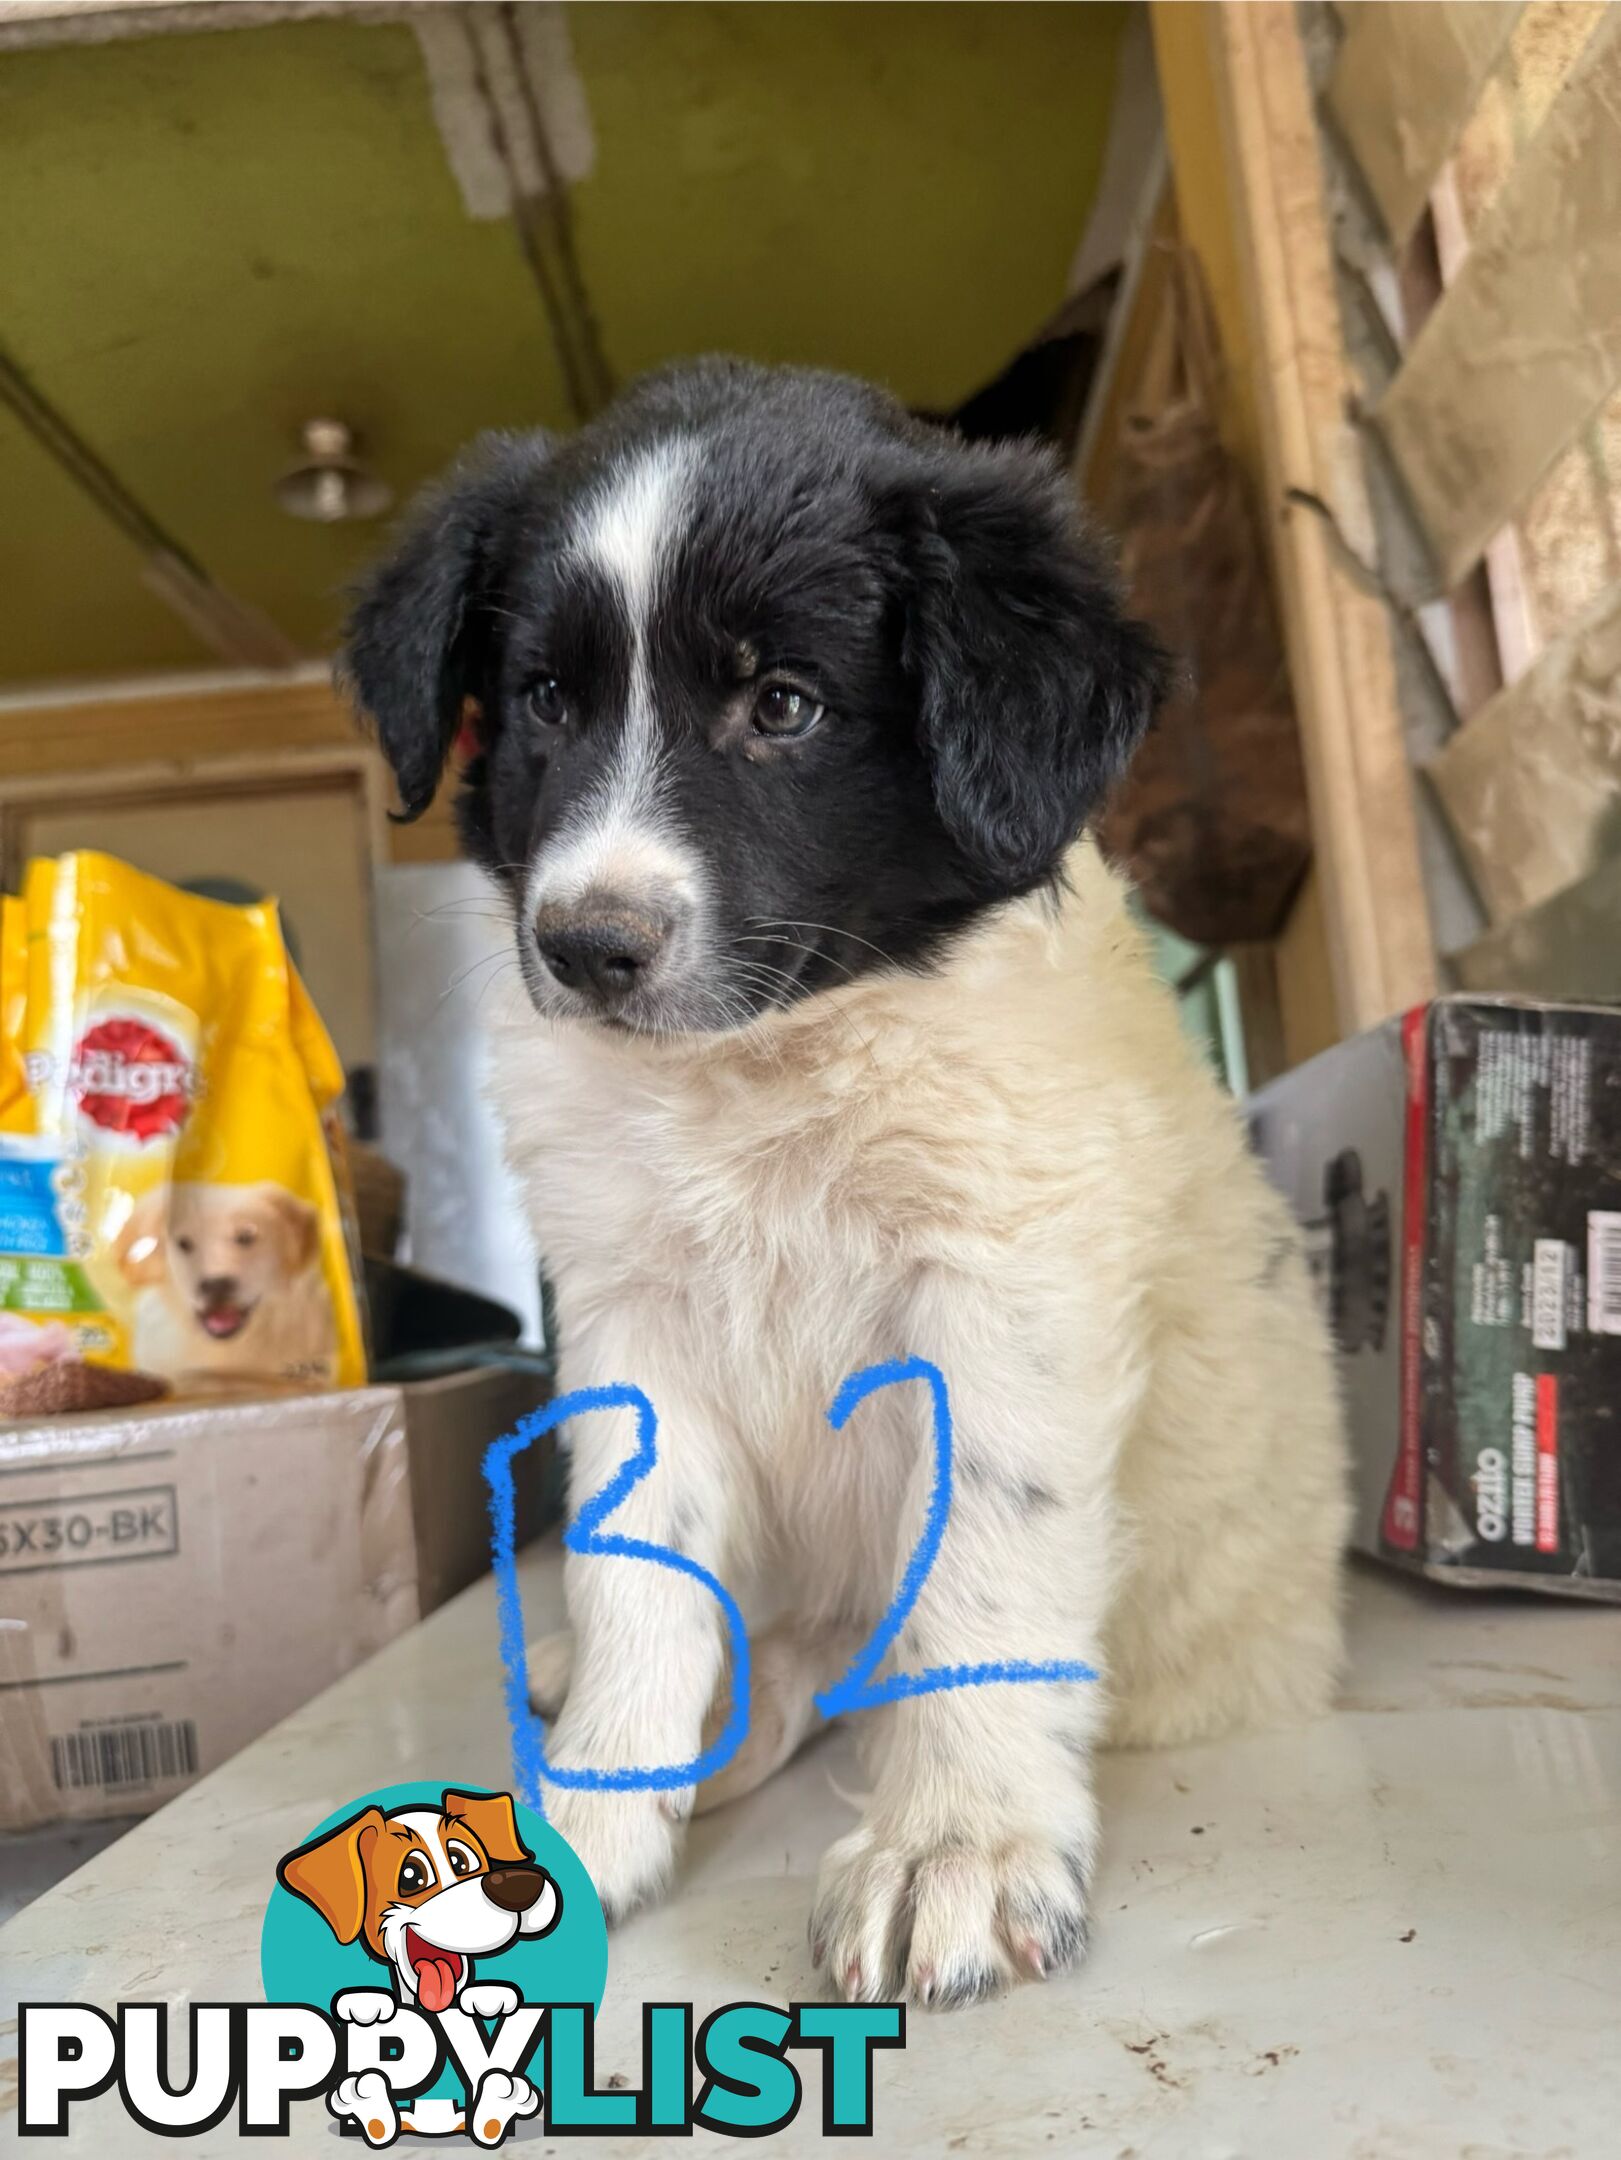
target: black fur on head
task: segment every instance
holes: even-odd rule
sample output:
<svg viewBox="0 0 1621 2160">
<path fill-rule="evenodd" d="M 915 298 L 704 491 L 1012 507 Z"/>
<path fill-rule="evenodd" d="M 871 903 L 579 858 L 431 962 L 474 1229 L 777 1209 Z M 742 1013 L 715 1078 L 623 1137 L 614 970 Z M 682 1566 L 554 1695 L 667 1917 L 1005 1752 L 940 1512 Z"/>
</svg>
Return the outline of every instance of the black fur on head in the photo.
<svg viewBox="0 0 1621 2160">
<path fill-rule="evenodd" d="M 911 420 L 884 395 L 840 376 L 709 360 L 648 377 L 574 438 L 490 437 L 421 504 L 355 604 L 343 669 L 394 770 L 407 817 L 427 808 L 464 715 L 476 709 L 479 752 L 466 767 L 457 811 L 465 845 L 509 895 L 526 980 L 540 1008 L 654 1033 L 732 1026 L 881 965 L 925 966 L 978 914 L 1057 878 L 1064 854 L 1127 762 L 1164 688 L 1165 663 L 1149 635 L 1121 614 L 1106 563 L 1054 461 L 1032 446 L 973 447 Z"/>
<path fill-rule="evenodd" d="M 524 436 L 493 433 L 481 437 L 447 477 L 420 495 L 391 555 L 371 573 L 352 610 L 339 671 L 362 711 L 374 720 L 379 743 L 394 773 L 406 822 L 428 809 L 460 725 L 465 699 L 480 697 L 486 663 L 497 637 L 502 558 L 521 520 L 526 485 L 551 455 L 551 439 L 540 431 Z"/>
<path fill-rule="evenodd" d="M 1105 558 L 1082 529 L 1071 483 L 1047 454 L 1026 444 L 969 449 L 943 437 L 914 447 L 894 497 L 906 526 L 904 662 L 918 684 L 921 734 L 932 764 L 935 798 L 942 821 L 960 847 L 1003 890 L 1016 893 L 1044 880 L 1127 765 L 1163 690 L 1163 659 L 1146 629 L 1121 615 Z"/>
</svg>

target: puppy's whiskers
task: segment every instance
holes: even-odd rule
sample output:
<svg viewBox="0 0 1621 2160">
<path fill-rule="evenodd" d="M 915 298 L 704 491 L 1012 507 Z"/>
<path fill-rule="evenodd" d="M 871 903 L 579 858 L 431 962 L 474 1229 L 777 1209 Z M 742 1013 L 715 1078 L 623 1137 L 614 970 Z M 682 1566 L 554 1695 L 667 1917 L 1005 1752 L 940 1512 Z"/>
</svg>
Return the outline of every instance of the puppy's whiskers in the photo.
<svg viewBox="0 0 1621 2160">
<path fill-rule="evenodd" d="M 830 965 L 839 969 L 850 980 L 856 980 L 855 972 L 848 964 L 841 961 L 834 955 L 795 939 L 772 933 L 752 932 L 744 935 L 737 943 L 763 942 L 777 944 L 805 954 L 810 958 L 824 960 Z"/>
<path fill-rule="evenodd" d="M 453 976 L 437 1001 L 435 1007 L 435 1015 L 447 1000 L 468 980 L 481 969 L 494 966 L 498 963 L 517 964 L 516 955 L 502 948 L 479 957 L 468 963 Z M 491 980 L 498 979 L 501 969 L 497 966 L 496 975 Z"/>
<path fill-rule="evenodd" d="M 428 908 L 413 908 L 412 915 L 416 924 L 448 919 L 454 921 L 479 919 L 496 922 L 506 927 L 511 919 L 509 914 L 496 911 L 490 904 L 495 896 L 468 894 L 454 897 Z"/>
<path fill-rule="evenodd" d="M 803 987 L 800 979 L 764 961 L 743 959 L 736 963 L 740 974 L 753 974 L 760 988 L 761 979 L 774 978 L 786 986 L 789 995 L 768 997 L 771 1009 L 784 1010 L 793 1000 L 793 995 Z M 850 1015 L 836 1004 L 827 1008 L 852 1034 L 876 1072 L 879 1068 L 871 1041 L 859 1029 Z"/>
<path fill-rule="evenodd" d="M 766 964 L 743 959 L 737 962 L 734 971 L 738 983 L 746 990 L 750 990 L 763 999 L 767 1010 L 781 1010 L 787 1004 L 796 985 L 783 971 L 770 969 Z M 753 1021 L 764 1016 L 751 1011 L 744 997 L 736 1001 Z"/>
<path fill-rule="evenodd" d="M 495 969 L 485 980 L 480 987 L 475 1003 L 475 1013 L 481 1013 L 485 997 L 492 985 L 502 982 L 506 979 L 509 972 L 521 973 L 520 965 L 515 955 L 508 954 L 499 956 L 505 964 Z"/>
<path fill-rule="evenodd" d="M 895 964 L 893 956 L 872 941 L 847 929 L 807 920 L 752 918 L 752 926 L 764 930 L 798 930 L 844 938 L 864 947 L 886 964 Z"/>
</svg>

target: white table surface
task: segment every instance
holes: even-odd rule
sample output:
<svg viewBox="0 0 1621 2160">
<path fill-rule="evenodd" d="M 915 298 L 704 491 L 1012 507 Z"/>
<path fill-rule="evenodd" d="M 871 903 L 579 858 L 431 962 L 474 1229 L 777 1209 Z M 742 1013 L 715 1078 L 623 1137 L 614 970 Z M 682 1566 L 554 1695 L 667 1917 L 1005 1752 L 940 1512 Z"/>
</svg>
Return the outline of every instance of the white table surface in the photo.
<svg viewBox="0 0 1621 2160">
<path fill-rule="evenodd" d="M 1352 1577 L 1353 1670 L 1341 1710 L 1314 1726 L 1207 1747 L 1105 1759 L 1106 1856 L 1096 1888 L 1093 1949 L 1085 1969 L 967 2012 L 911 2015 L 906 2049 L 876 2058 L 876 2146 L 886 2154 L 1076 2154 L 1152 2160 L 1604 2160 L 1621 2153 L 1621 1612 L 1501 1596 L 1479 1601 L 1358 1570 Z M 467 1593 L 30 1905 L 0 1933 L 0 2142 L 14 2132 L 16 2000 L 258 1999 L 257 1939 L 275 1862 L 327 1812 L 392 1779 L 439 1775 L 497 1787 L 511 1782 L 488 1581 Z M 859 1783 L 850 1736 L 831 1734 L 765 1790 L 696 1826 L 674 1898 L 615 1935 L 596 2051 L 597 2074 L 639 2080 L 639 2007 L 647 1997 L 718 2003 L 817 1996 L 804 1930 L 819 1852 L 852 1818 L 833 1786 Z M 66 2149 L 98 2153 L 241 2150 L 223 2129 L 179 2146 L 146 2137 L 106 2102 L 94 2102 Z M 560 1601 L 555 1547 L 525 1561 L 531 1632 L 552 1624 Z M 321 2109 L 301 2106 L 281 2151 L 331 2160 L 341 2150 Z M 665 2149 L 661 2140 L 546 2140 L 529 2125 L 526 2146 L 607 2155 Z M 819 2110 L 807 2107 L 773 2150 L 819 2145 Z"/>
</svg>

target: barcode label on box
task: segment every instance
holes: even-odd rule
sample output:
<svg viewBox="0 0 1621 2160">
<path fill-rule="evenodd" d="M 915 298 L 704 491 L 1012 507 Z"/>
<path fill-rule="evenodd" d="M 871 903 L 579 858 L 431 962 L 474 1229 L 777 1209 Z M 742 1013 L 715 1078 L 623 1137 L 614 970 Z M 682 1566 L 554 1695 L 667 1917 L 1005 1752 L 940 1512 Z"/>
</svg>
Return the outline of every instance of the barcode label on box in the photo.
<svg viewBox="0 0 1621 2160">
<path fill-rule="evenodd" d="M 1566 1286 L 1570 1249 L 1562 1239 L 1536 1239 L 1534 1246 L 1532 1289 L 1532 1321 L 1533 1341 L 1536 1347 L 1558 1351 L 1566 1349 Z"/>
<path fill-rule="evenodd" d="M 189 1718 L 93 1728 L 51 1738 L 53 1780 L 59 1791 L 148 1787 L 197 1774 L 198 1762 L 195 1723 Z"/>
<path fill-rule="evenodd" d="M 1588 1249 L 1588 1325 L 1590 1333 L 1621 1335 L 1621 1212 L 1591 1212 L 1587 1219 Z"/>
</svg>

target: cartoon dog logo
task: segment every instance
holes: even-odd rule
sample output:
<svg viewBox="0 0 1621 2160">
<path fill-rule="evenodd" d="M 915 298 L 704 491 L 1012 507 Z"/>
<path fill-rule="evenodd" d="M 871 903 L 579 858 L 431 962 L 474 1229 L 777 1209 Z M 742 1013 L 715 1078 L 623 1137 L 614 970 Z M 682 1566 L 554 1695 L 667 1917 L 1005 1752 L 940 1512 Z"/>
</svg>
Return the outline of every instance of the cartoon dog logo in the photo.
<svg viewBox="0 0 1621 2160">
<path fill-rule="evenodd" d="M 480 2018 L 500 2018 L 520 2008 L 521 1991 L 506 1982 L 474 1980 L 473 1959 L 500 1954 L 520 1939 L 547 1935 L 563 1911 L 557 1885 L 522 1843 L 511 1796 L 445 1790 L 440 1807 L 410 1805 L 384 1812 L 374 1804 L 281 1859 L 276 1872 L 283 1886 L 315 1909 L 343 1945 L 359 1942 L 371 1958 L 389 1969 L 392 1987 L 347 1989 L 333 2000 L 333 2013 L 349 2023 L 372 2024 L 388 2019 L 401 2004 L 438 2016 L 455 2008 Z M 334 2111 L 355 2116 L 372 2145 L 388 2144 L 400 2129 L 460 2129 L 461 2121 L 428 2120 L 431 2102 L 418 2103 L 417 2118 L 396 2115 L 386 2082 L 376 2071 L 343 2081 L 333 2096 Z M 535 2113 L 540 2099 L 527 2080 L 490 2069 L 475 2094 L 468 2125 L 480 2144 L 498 2143 L 513 2119 Z"/>
</svg>

